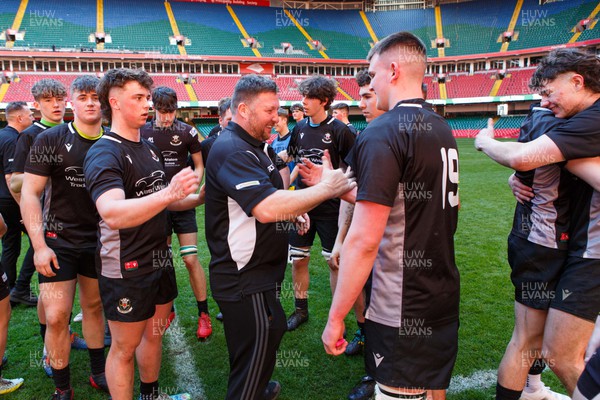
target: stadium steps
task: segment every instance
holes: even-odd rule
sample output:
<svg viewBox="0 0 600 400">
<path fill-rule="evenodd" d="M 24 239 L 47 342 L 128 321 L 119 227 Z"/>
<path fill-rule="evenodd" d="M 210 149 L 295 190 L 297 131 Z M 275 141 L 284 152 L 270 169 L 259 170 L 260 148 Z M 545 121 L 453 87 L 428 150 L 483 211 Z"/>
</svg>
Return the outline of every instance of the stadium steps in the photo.
<svg viewBox="0 0 600 400">
<path fill-rule="evenodd" d="M 312 38 L 296 19 L 288 10 L 284 9 L 283 11 L 287 16 L 294 24 L 297 28 L 309 42 L 309 45 L 308 43 L 309 48 L 313 49 L 312 44 L 310 44 L 313 40 Z M 314 49 L 318 51 L 321 56 L 325 59 L 329 59 L 329 56 L 323 51 L 327 49 L 320 50 L 316 49 Z"/>
<path fill-rule="evenodd" d="M 189 96 L 191 102 L 192 101 L 198 101 L 198 98 L 191 84 L 185 84 L 185 88 Z"/>
<path fill-rule="evenodd" d="M 359 15 L 360 15 L 366 28 L 369 33 L 372 40 L 374 44 L 378 42 L 379 40 L 372 27 L 364 11 L 360 10 L 362 11 L 359 11 Z"/>
<path fill-rule="evenodd" d="M 447 92 L 447 88 L 445 83 L 438 83 L 440 98 L 445 100 L 446 99 L 448 98 Z"/>
<path fill-rule="evenodd" d="M 336 81 L 337 85 L 336 90 L 337 88 L 338 93 L 340 94 L 348 100 L 350 101 L 354 101 L 354 99 L 342 88 L 340 83 L 339 81 L 334 79 Z"/>
<path fill-rule="evenodd" d="M 600 11 L 600 1 L 598 4 L 590 14 L 587 18 L 588 19 L 593 20 Z M 575 33 L 568 43 L 573 43 L 577 41 L 583 32 L 575 32 Z M 593 29 L 598 21 L 595 21 L 590 28 Z"/>
<path fill-rule="evenodd" d="M 170 4 L 167 0 L 164 3 L 165 8 L 170 24 L 174 36 L 180 36 L 181 34 L 178 27 L 175 17 Z M 180 55 L 187 55 L 187 53 L 184 45 L 177 45 L 179 52 Z"/>
<path fill-rule="evenodd" d="M 237 16 L 235 12 L 232 7 L 228 4 L 227 3 L 226 7 L 234 22 L 242 35 L 243 35 L 244 39 L 249 39 L 250 37 L 247 32 L 243 25 Z M 250 47 L 256 57 L 262 57 L 262 56 L 258 49 Z"/>
<path fill-rule="evenodd" d="M 3 83 L 5 84 L 0 85 L 0 102 L 2 102 L 10 86 L 11 85 L 7 83 Z"/>
<path fill-rule="evenodd" d="M 523 0 L 517 0 L 514 11 L 507 29 L 508 32 L 514 32 L 516 24 L 520 14 L 523 4 Z M 501 47 L 500 52 L 506 52 L 511 42 L 504 42 Z"/>
<path fill-rule="evenodd" d="M 490 97 L 495 97 L 497 94 L 502 84 L 502 80 L 500 79 L 496 79 L 489 94 Z"/>
<path fill-rule="evenodd" d="M 103 0 L 97 0 L 96 23 L 96 32 L 100 33 L 104 33 L 104 4 Z M 105 46 L 104 47 L 104 43 L 97 43 L 96 45 L 96 49 L 100 50 L 104 50 Z"/>
<path fill-rule="evenodd" d="M 28 0 L 21 0 L 19 7 L 12 25 L 12 29 L 19 31 L 20 28 L 28 5 Z M 14 46 L 14 42 L 10 41 L 6 41 L 6 46 L 7 48 L 11 48 Z"/>
<path fill-rule="evenodd" d="M 500 96 L 529 94 L 530 92 L 528 85 L 530 79 L 535 69 L 536 68 L 530 68 L 526 69 L 521 69 L 507 70 L 507 71 L 497 94 Z"/>
<path fill-rule="evenodd" d="M 435 8 L 436 33 L 436 38 L 439 39 L 444 39 L 441 9 L 440 5 L 436 5 Z M 445 57 L 445 50 L 443 47 L 437 49 L 438 51 L 438 57 Z"/>
</svg>

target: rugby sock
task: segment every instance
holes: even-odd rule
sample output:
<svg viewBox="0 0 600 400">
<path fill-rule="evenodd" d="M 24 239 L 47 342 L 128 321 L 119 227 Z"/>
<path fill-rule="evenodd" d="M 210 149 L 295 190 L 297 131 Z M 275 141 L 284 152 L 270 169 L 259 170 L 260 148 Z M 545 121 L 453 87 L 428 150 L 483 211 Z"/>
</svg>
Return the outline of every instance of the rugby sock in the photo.
<svg viewBox="0 0 600 400">
<path fill-rule="evenodd" d="M 522 392 L 523 391 L 517 391 L 506 388 L 497 383 L 496 390 L 496 400 L 519 400 L 521 396 Z"/>
<path fill-rule="evenodd" d="M 295 298 L 295 305 L 296 309 L 305 310 L 303 311 L 308 311 L 308 300 L 307 298 L 303 299 L 299 298 Z"/>
<path fill-rule="evenodd" d="M 198 313 L 199 316 L 203 313 L 209 314 L 207 302 L 207 300 L 203 300 L 205 301 L 197 301 Z"/>
<path fill-rule="evenodd" d="M 536 359 L 532 365 L 530 369 L 528 374 L 527 381 L 524 391 L 529 392 L 529 393 L 534 392 L 543 388 L 543 384 L 541 380 L 541 374 L 546 366 L 545 362 L 541 359 Z"/>
<path fill-rule="evenodd" d="M 426 400 L 427 396 L 426 392 L 411 394 L 393 393 L 379 387 L 379 385 L 376 385 L 375 390 L 375 400 Z"/>
<path fill-rule="evenodd" d="M 101 374 L 105 372 L 105 358 L 104 347 L 97 349 L 92 349 L 88 348 L 88 351 L 90 358 L 91 371 L 93 375 L 97 375 Z"/>
<path fill-rule="evenodd" d="M 140 382 L 140 400 L 154 400 L 158 395 L 159 390 L 158 381 L 156 381 L 149 383 L 145 383 L 141 381 Z"/>
<path fill-rule="evenodd" d="M 61 369 L 56 369 L 53 367 L 51 367 L 53 374 L 53 379 L 55 386 L 58 390 L 63 391 L 70 389 L 70 368 L 68 364 L 65 368 Z"/>
<path fill-rule="evenodd" d="M 44 324 L 40 323 L 40 333 L 42 340 L 43 343 L 45 343 L 45 337 L 47 326 L 48 325 Z"/>
</svg>

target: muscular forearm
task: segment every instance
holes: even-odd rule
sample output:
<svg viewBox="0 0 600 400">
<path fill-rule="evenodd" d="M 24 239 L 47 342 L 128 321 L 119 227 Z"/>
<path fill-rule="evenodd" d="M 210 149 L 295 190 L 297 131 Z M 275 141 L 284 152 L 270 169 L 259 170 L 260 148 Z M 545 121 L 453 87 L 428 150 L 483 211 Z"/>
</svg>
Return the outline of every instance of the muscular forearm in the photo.
<svg viewBox="0 0 600 400">
<path fill-rule="evenodd" d="M 343 246 L 336 290 L 329 313 L 329 318 L 332 320 L 342 321 L 351 309 L 356 300 L 362 291 L 372 268 L 378 250 L 378 246 L 373 246 L 363 242 L 360 237 L 360 232 L 354 232 L 349 235 L 345 241 Z"/>
<path fill-rule="evenodd" d="M 32 243 L 34 250 L 38 250 L 47 246 L 44 237 L 44 231 L 41 205 L 40 200 L 40 194 L 33 193 L 26 189 L 20 194 L 21 199 L 20 206 L 23 222 L 27 230 L 27 233 Z"/>
<path fill-rule="evenodd" d="M 252 210 L 252 214 L 262 223 L 269 223 L 284 220 L 291 220 L 298 216 L 308 212 L 324 201 L 331 198 L 331 191 L 326 188 L 325 185 L 317 185 L 305 189 L 293 191 L 283 190 L 278 190 L 274 193 L 262 201 Z"/>
<path fill-rule="evenodd" d="M 338 233 L 336 237 L 336 242 L 343 243 L 349 230 L 351 223 L 355 205 L 342 200 L 340 207 L 338 222 Z"/>
<path fill-rule="evenodd" d="M 168 210 L 173 211 L 183 211 L 197 207 L 205 202 L 204 197 L 204 192 L 197 194 L 192 194 L 181 200 L 171 203 L 167 208 Z"/>
<path fill-rule="evenodd" d="M 127 199 L 115 197 L 115 191 L 120 192 L 122 197 L 122 191 L 113 189 L 100 196 L 96 202 L 99 213 L 104 222 L 112 229 L 124 229 L 139 226 L 151 219 L 166 208 L 174 200 L 171 194 L 165 189 L 154 193 L 144 197 Z"/>
</svg>

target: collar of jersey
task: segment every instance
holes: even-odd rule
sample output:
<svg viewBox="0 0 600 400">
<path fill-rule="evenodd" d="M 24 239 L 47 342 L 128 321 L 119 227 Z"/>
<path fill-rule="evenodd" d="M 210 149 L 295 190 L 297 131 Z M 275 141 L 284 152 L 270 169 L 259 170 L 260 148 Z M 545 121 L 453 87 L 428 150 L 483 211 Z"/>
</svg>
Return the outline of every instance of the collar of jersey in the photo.
<svg viewBox="0 0 600 400">
<path fill-rule="evenodd" d="M 256 147 L 261 147 L 263 142 L 253 137 L 247 132 L 239 125 L 236 123 L 232 121 L 231 120 L 228 124 L 227 129 L 228 129 L 234 132 L 241 138 L 245 141 L 252 145 Z"/>
<path fill-rule="evenodd" d="M 396 105 L 396 107 L 408 107 L 423 108 L 423 106 L 427 104 L 424 99 L 420 98 L 416 98 L 414 99 L 408 99 L 399 101 Z"/>
<path fill-rule="evenodd" d="M 41 118 L 39 122 L 44 125 L 44 126 L 49 128 L 52 127 L 56 126 L 61 124 L 63 122 L 59 123 L 54 123 L 47 120 L 43 118 Z"/>
<path fill-rule="evenodd" d="M 98 139 L 103 135 L 103 130 L 101 126 L 100 131 L 100 132 L 97 136 L 93 137 L 89 136 L 82 132 L 75 126 L 74 122 L 69 122 L 68 126 L 70 130 L 73 134 L 77 133 L 80 137 L 87 140 L 94 141 Z"/>
<path fill-rule="evenodd" d="M 307 123 L 309 126 L 314 128 L 322 125 L 331 123 L 334 119 L 334 117 L 327 116 L 322 122 L 318 124 L 313 124 L 311 121 L 313 120 L 309 117 L 307 117 Z"/>
</svg>

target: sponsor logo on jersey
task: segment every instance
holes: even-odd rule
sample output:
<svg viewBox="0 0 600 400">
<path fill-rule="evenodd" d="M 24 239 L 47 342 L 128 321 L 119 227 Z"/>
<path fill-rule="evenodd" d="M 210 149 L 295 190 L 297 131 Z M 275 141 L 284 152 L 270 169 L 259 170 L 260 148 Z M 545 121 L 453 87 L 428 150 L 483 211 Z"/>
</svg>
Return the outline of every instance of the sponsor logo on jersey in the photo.
<svg viewBox="0 0 600 400">
<path fill-rule="evenodd" d="M 170 144 L 174 146 L 178 146 L 182 144 L 182 142 L 179 137 L 179 135 L 173 135 Z"/>
<path fill-rule="evenodd" d="M 72 166 L 65 168 L 65 179 L 70 183 L 71 187 L 85 188 L 85 178 L 84 174 L 83 167 L 75 166 Z"/>
<path fill-rule="evenodd" d="M 192 137 L 196 137 L 198 134 L 198 130 L 197 132 L 196 128 L 192 128 L 189 132 Z"/>
<path fill-rule="evenodd" d="M 3 273 L 1 277 L 4 282 L 8 282 L 8 279 L 6 273 Z"/>
<path fill-rule="evenodd" d="M 121 298 L 118 303 L 117 310 L 119 313 L 123 314 L 127 314 L 133 310 L 133 307 L 131 306 L 131 302 L 129 298 Z"/>
<path fill-rule="evenodd" d="M 47 231 L 45 236 L 50 239 L 57 239 L 57 233 L 49 231 Z"/>
<path fill-rule="evenodd" d="M 146 177 L 139 179 L 135 184 L 136 196 L 140 197 L 159 191 L 165 187 L 165 175 L 164 171 L 160 170 L 156 170 Z"/>
<path fill-rule="evenodd" d="M 562 299 L 563 301 L 570 296 L 573 292 L 567 289 L 563 289 L 562 292 Z"/>
<path fill-rule="evenodd" d="M 132 165 L 133 164 L 131 156 L 128 154 L 127 153 L 126 157 L 129 161 Z"/>
<path fill-rule="evenodd" d="M 137 270 L 139 265 L 138 264 L 137 260 L 132 261 L 126 262 L 124 264 L 125 270 L 129 271 L 133 270 Z"/>
<path fill-rule="evenodd" d="M 373 354 L 376 366 L 376 368 L 379 367 L 380 363 L 383 361 L 384 357 L 377 353 L 378 354 L 374 353 Z"/>
<path fill-rule="evenodd" d="M 304 136 L 304 132 L 300 132 L 300 138 L 301 140 Z"/>
<path fill-rule="evenodd" d="M 331 134 L 329 133 L 325 133 L 322 139 L 322 142 L 326 144 L 328 144 L 332 143 Z"/>
<path fill-rule="evenodd" d="M 154 143 L 154 138 L 152 137 L 148 137 L 147 140 L 152 143 Z"/>
<path fill-rule="evenodd" d="M 159 160 L 158 156 L 154 153 L 152 149 L 150 149 L 150 152 L 154 161 L 159 162 Z"/>
<path fill-rule="evenodd" d="M 65 146 L 68 152 L 70 152 L 71 148 L 72 148 L 72 144 L 68 143 L 66 143 Z"/>
</svg>

